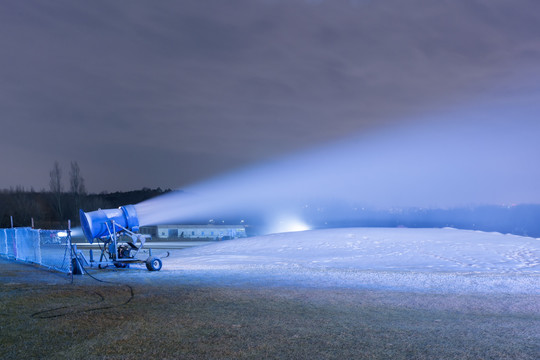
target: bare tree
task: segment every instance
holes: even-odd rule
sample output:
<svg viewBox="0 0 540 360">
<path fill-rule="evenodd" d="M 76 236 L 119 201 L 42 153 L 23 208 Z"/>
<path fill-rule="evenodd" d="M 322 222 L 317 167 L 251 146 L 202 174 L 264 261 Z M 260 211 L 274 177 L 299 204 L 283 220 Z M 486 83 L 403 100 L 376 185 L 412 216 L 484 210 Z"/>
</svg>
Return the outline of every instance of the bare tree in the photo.
<svg viewBox="0 0 540 360">
<path fill-rule="evenodd" d="M 59 164 L 58 161 L 55 161 L 53 168 L 50 173 L 50 191 L 55 194 L 60 193 L 62 193 L 63 189 L 63 187 L 61 182 L 62 176 L 62 172 Z"/>
<path fill-rule="evenodd" d="M 70 174 L 70 190 L 72 194 L 79 195 L 84 195 L 86 192 L 84 181 L 84 179 L 81 175 L 80 172 L 80 168 L 77 162 L 75 161 L 76 162 L 71 162 Z"/>
<path fill-rule="evenodd" d="M 72 160 L 70 170 L 70 191 L 74 201 L 74 208 L 71 208 L 70 212 L 75 220 L 76 219 L 78 210 L 82 208 L 82 198 L 86 192 L 84 183 L 84 179 L 81 175 L 79 166 L 77 162 Z"/>
<path fill-rule="evenodd" d="M 63 188 L 62 183 L 62 171 L 58 162 L 59 161 L 55 161 L 53 168 L 50 172 L 50 182 L 49 184 L 51 193 L 55 201 L 55 207 L 57 212 L 59 216 L 59 220 L 63 220 L 62 197 Z"/>
</svg>

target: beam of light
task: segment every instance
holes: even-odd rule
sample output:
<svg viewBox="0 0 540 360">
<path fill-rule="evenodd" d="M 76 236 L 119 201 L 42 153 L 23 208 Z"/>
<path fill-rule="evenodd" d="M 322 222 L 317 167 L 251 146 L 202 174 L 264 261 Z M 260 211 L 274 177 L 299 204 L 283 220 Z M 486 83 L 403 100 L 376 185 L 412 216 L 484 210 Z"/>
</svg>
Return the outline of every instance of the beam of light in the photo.
<svg viewBox="0 0 540 360">
<path fill-rule="evenodd" d="M 282 215 L 272 220 L 268 221 L 268 227 L 266 230 L 267 233 L 276 233 L 295 232 L 299 232 L 303 231 L 310 230 L 310 227 L 301 219 L 295 215 Z"/>
<path fill-rule="evenodd" d="M 298 207 L 303 203 L 316 200 L 343 200 L 377 208 L 400 207 L 447 207 L 467 205 L 529 203 L 540 202 L 538 187 L 540 176 L 540 147 L 537 137 L 540 132 L 540 122 L 536 116 L 540 111 L 540 106 L 526 104 L 522 107 L 487 106 L 434 116 L 393 129 L 356 137 L 305 152 L 277 161 L 231 173 L 184 188 L 184 192 L 172 193 L 137 204 L 140 224 L 145 225 L 180 222 L 198 218 L 208 218 L 226 214 L 257 212 L 271 217 Z"/>
</svg>

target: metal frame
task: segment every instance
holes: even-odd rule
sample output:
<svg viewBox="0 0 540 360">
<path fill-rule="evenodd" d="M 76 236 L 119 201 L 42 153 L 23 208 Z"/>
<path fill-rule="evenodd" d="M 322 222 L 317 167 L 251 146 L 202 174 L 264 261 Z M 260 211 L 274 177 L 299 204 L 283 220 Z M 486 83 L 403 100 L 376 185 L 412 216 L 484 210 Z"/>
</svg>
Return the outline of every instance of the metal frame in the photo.
<svg viewBox="0 0 540 360">
<path fill-rule="evenodd" d="M 146 264 L 148 270 L 161 270 L 161 259 L 152 256 L 152 251 L 148 247 L 148 256 L 144 259 L 137 256 L 147 240 L 152 237 L 149 235 L 136 233 L 120 225 L 113 220 L 109 223 L 105 223 L 109 235 L 95 239 L 104 243 L 102 247 L 98 242 L 101 252 L 99 261 L 94 261 L 92 250 L 90 250 L 90 261 L 87 260 L 82 253 L 74 249 L 75 256 L 81 261 L 92 267 L 96 264 L 101 269 L 110 266 L 114 266 L 118 268 L 122 268 L 129 267 L 130 264 Z M 120 257 L 120 247 L 125 247 L 128 251 L 128 256 L 124 257 Z M 149 263 L 159 261 L 159 268 L 155 269 Z M 121 241 L 119 236 L 126 236 L 131 240 Z M 119 227 L 122 231 L 116 231 Z"/>
</svg>

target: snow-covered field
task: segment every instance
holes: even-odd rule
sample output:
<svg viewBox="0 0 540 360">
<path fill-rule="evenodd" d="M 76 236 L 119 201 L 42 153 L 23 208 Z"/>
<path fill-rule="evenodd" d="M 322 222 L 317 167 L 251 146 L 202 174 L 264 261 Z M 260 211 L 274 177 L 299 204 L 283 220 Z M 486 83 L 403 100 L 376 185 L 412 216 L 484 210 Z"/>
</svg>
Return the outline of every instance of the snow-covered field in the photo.
<svg viewBox="0 0 540 360">
<path fill-rule="evenodd" d="M 284 233 L 227 241 L 173 252 L 172 256 L 164 260 L 163 272 L 182 272 L 199 282 L 220 283 L 224 285 L 264 283 L 269 286 L 290 286 L 392 289 L 402 291 L 459 292 L 540 293 L 540 239 L 495 233 L 452 229 L 366 228 L 344 228 Z"/>
</svg>

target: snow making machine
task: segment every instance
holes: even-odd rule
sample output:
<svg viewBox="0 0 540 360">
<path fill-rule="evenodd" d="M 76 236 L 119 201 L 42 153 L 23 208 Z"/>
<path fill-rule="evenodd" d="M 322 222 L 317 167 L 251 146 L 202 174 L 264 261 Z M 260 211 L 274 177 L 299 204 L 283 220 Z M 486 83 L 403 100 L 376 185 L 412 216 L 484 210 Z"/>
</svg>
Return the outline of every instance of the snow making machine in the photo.
<svg viewBox="0 0 540 360">
<path fill-rule="evenodd" d="M 150 236 L 138 233 L 139 229 L 139 222 L 135 206 L 131 205 L 122 206 L 117 209 L 100 209 L 96 211 L 88 212 L 80 211 L 80 219 L 83 232 L 88 242 L 91 244 L 96 240 L 104 243 L 102 247 L 100 244 L 101 253 L 98 267 L 101 268 L 112 265 L 118 268 L 122 268 L 129 267 L 130 264 L 145 264 L 149 271 L 159 271 L 162 266 L 162 261 L 157 257 L 152 256 L 150 248 L 148 252 L 141 251 Z"/>
</svg>

